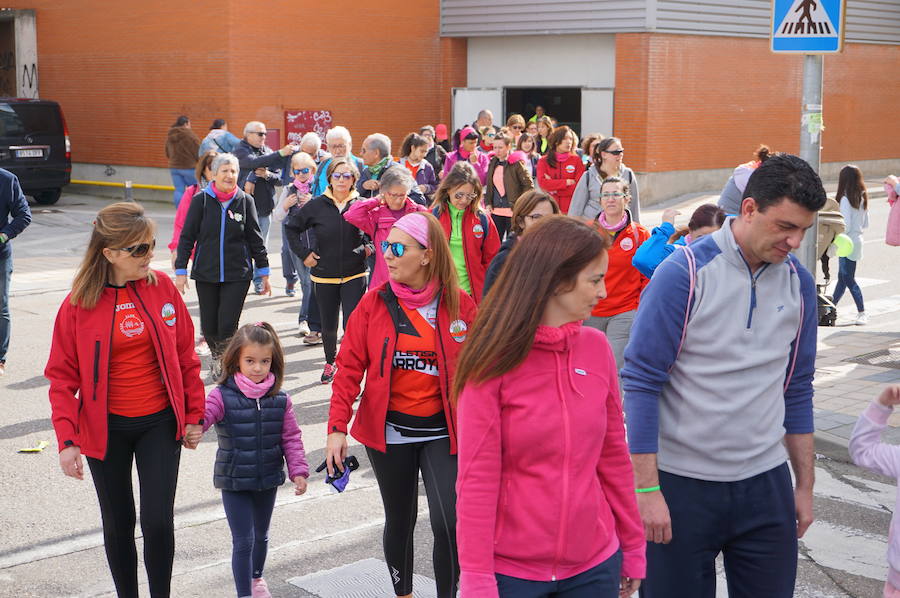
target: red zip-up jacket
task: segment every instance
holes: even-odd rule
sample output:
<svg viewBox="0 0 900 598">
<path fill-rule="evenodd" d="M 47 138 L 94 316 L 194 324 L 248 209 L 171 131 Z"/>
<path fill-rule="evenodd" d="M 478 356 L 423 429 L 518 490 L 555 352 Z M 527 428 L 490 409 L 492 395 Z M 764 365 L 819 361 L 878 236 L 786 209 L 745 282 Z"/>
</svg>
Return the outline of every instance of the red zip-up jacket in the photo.
<svg viewBox="0 0 900 598">
<path fill-rule="evenodd" d="M 474 214 L 467 208 L 462 219 L 463 246 L 467 270 L 472 291 L 472 298 L 477 305 L 481 301 L 486 273 L 490 263 L 499 251 L 501 243 L 498 232 L 492 218 L 485 214 L 483 218 Z M 452 224 L 449 209 L 436 208 L 434 214 L 439 220 L 445 232 L 446 238 L 450 241 Z"/>
<path fill-rule="evenodd" d="M 115 288 L 106 287 L 93 310 L 72 305 L 68 295 L 57 313 L 50 353 L 44 374 L 50 383 L 49 397 L 53 423 L 60 451 L 70 446 L 79 446 L 84 456 L 105 459 L 107 448 L 107 394 L 113 324 L 115 315 Z M 182 438 L 185 424 L 202 424 L 205 402 L 205 391 L 200 375 L 200 362 L 194 350 L 194 329 L 190 315 L 179 293 L 169 277 L 164 272 L 156 271 L 157 283 L 152 285 L 145 280 L 129 282 L 127 286 L 135 306 L 149 329 L 170 403 L 177 418 L 177 440 Z"/>
<path fill-rule="evenodd" d="M 633 264 L 633 259 L 637 250 L 650 236 L 650 232 L 640 224 L 631 220 L 626 227 L 616 233 L 607 252 L 608 256 L 608 266 L 605 279 L 608 291 L 607 296 L 599 301 L 591 312 L 593 317 L 607 317 L 638 309 L 641 293 L 649 281 Z M 606 231 L 600 230 L 601 235 L 608 235 Z"/>
<path fill-rule="evenodd" d="M 547 155 L 539 159 L 537 166 L 536 184 L 555 198 L 563 214 L 567 214 L 577 183 L 585 171 L 584 165 L 580 157 L 573 153 L 569 155 L 565 161 L 558 162 L 556 167 L 549 166 Z M 567 179 L 571 179 L 576 182 L 571 185 L 567 184 Z"/>
<path fill-rule="evenodd" d="M 399 309 L 396 297 L 387 282 L 366 293 L 352 313 L 336 360 L 337 374 L 333 382 L 328 424 L 328 432 L 341 432 L 346 434 L 353 411 L 353 404 L 358 396 L 363 375 L 366 380 L 351 432 L 352 436 L 366 446 L 382 452 L 386 451 L 385 430 L 391 387 L 392 362 L 398 336 L 389 305 Z M 460 290 L 459 313 L 456 319 L 452 319 L 443 301 L 439 302 L 435 334 L 437 341 L 435 350 L 438 355 L 440 388 L 449 434 L 451 454 L 456 454 L 456 419 L 455 410 L 450 403 L 450 390 L 457 360 L 463 346 L 467 332 L 475 318 L 477 308 L 468 294 Z"/>
</svg>

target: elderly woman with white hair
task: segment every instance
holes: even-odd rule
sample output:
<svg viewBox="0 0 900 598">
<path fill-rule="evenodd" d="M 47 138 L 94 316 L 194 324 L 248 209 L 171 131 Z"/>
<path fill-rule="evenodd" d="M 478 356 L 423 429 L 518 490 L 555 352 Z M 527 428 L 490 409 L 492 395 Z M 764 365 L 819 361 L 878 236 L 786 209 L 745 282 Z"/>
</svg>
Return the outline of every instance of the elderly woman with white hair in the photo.
<svg viewBox="0 0 900 598">
<path fill-rule="evenodd" d="M 352 154 L 352 138 L 349 131 L 344 126 L 335 126 L 326 133 L 326 139 L 327 151 L 332 156 L 319 163 L 318 174 L 315 180 L 315 185 L 313 191 L 313 196 L 316 197 L 324 193 L 328 187 L 330 182 L 327 176 L 327 171 L 333 159 L 342 158 L 346 158 L 353 163 L 357 170 L 361 171 L 363 167 L 362 159 Z"/>
<path fill-rule="evenodd" d="M 369 279 L 368 289 L 376 288 L 388 279 L 388 272 L 383 253 L 377 250 L 388 235 L 391 228 L 398 219 L 407 214 L 427 210 L 424 206 L 412 200 L 409 195 L 416 183 L 411 174 L 406 168 L 392 168 L 384 172 L 380 180 L 380 193 L 375 197 L 356 201 L 343 215 L 344 219 L 368 235 L 375 245 L 374 264 Z"/>
<path fill-rule="evenodd" d="M 217 155 L 210 167 L 213 178 L 207 187 L 192 198 L 178 244 L 175 263 L 176 287 L 183 294 L 187 288 L 187 266 L 193 252 L 191 276 L 194 280 L 199 301 L 201 329 L 214 357 L 213 373 L 218 374 L 218 362 L 228 341 L 236 331 L 246 295 L 254 270 L 250 262 L 254 263 L 262 281 L 262 294 L 270 294 L 268 258 L 253 198 L 238 188 L 239 162 L 234 155 L 226 153 Z"/>
</svg>

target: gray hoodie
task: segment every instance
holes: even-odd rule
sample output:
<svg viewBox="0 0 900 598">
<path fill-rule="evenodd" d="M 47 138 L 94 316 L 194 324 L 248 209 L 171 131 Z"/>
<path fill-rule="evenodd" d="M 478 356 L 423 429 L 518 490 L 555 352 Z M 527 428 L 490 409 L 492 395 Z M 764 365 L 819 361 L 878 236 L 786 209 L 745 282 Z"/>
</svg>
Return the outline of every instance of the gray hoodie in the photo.
<svg viewBox="0 0 900 598">
<path fill-rule="evenodd" d="M 579 180 L 574 191 L 568 212 L 568 216 L 589 220 L 595 219 L 602 210 L 599 199 L 602 182 L 595 165 L 591 164 Z M 628 206 L 634 221 L 640 222 L 640 210 L 639 191 L 636 177 L 631 169 L 623 164 L 620 169 L 618 176 L 630 185 L 631 199 L 630 205 Z"/>
</svg>

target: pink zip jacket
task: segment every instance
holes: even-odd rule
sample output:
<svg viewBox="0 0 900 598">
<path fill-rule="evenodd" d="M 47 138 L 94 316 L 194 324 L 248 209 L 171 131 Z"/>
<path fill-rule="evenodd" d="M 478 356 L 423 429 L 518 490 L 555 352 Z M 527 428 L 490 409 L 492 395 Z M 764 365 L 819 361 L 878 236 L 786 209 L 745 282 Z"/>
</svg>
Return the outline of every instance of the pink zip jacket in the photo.
<svg viewBox="0 0 900 598">
<path fill-rule="evenodd" d="M 878 473 L 895 478 L 900 478 L 900 446 L 885 444 L 880 439 L 882 431 L 886 428 L 888 419 L 894 410 L 873 401 L 860 416 L 852 433 L 849 444 L 849 452 L 854 463 Z M 900 588 L 900 524 L 897 517 L 900 512 L 900 493 L 896 498 L 888 536 L 888 550 L 887 554 L 889 569 L 887 581 L 896 588 Z"/>
<path fill-rule="evenodd" d="M 392 226 L 399 218 L 394 216 L 388 206 L 382 202 L 381 196 L 373 198 L 357 200 L 342 214 L 345 220 L 365 233 L 371 238 L 375 246 L 376 255 L 374 272 L 372 272 L 369 287 L 371 289 L 377 288 L 380 284 L 388 280 L 388 271 L 381 248 L 381 241 L 386 240 Z M 420 211 L 426 211 L 425 207 L 418 204 L 407 196 L 401 209 L 404 215 Z"/>
<path fill-rule="evenodd" d="M 645 536 L 636 501 L 631 463 L 625 437 L 615 363 L 609 343 L 601 332 L 574 322 L 559 328 L 539 326 L 533 346 L 524 362 L 510 372 L 477 385 L 467 384 L 458 400 L 459 470 L 457 485 L 457 532 L 462 597 L 489 598 L 499 596 L 495 573 L 539 582 L 570 578 L 600 564 L 621 548 L 623 555 L 622 576 L 645 578 Z"/>
<path fill-rule="evenodd" d="M 288 476 L 292 481 L 296 476 L 309 477 L 309 469 L 306 457 L 300 429 L 295 416 L 290 396 L 285 393 L 286 403 L 281 438 L 281 444 L 288 470 Z M 208 395 L 206 401 L 203 428 L 204 432 L 224 418 L 225 414 L 224 402 L 220 391 L 217 386 Z M 246 377 L 236 374 L 236 381 L 243 395 L 248 398 L 258 401 L 264 400 L 274 380 L 274 376 L 270 373 L 267 378 L 258 384 L 254 383 Z"/>
</svg>

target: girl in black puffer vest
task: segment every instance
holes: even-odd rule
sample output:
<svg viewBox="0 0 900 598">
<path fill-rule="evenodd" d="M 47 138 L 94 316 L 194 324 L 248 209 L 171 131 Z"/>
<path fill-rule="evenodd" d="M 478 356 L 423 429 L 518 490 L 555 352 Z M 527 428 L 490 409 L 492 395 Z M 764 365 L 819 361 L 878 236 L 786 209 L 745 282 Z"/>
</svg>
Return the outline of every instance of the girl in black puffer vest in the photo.
<svg viewBox="0 0 900 598">
<path fill-rule="evenodd" d="M 290 397 L 280 390 L 284 372 L 284 354 L 276 333 L 270 324 L 262 322 L 243 326 L 234 335 L 223 356 L 223 373 L 206 400 L 204 430 L 216 425 L 219 446 L 214 467 L 214 486 L 222 490 L 223 503 L 233 540 L 232 568 L 238 597 L 270 597 L 262 573 L 267 551 L 268 532 L 278 487 L 286 481 L 284 466 L 287 461 L 288 475 L 296 486 L 295 493 L 300 495 L 306 492 L 308 471 L 300 430 L 295 417 Z"/>
</svg>

